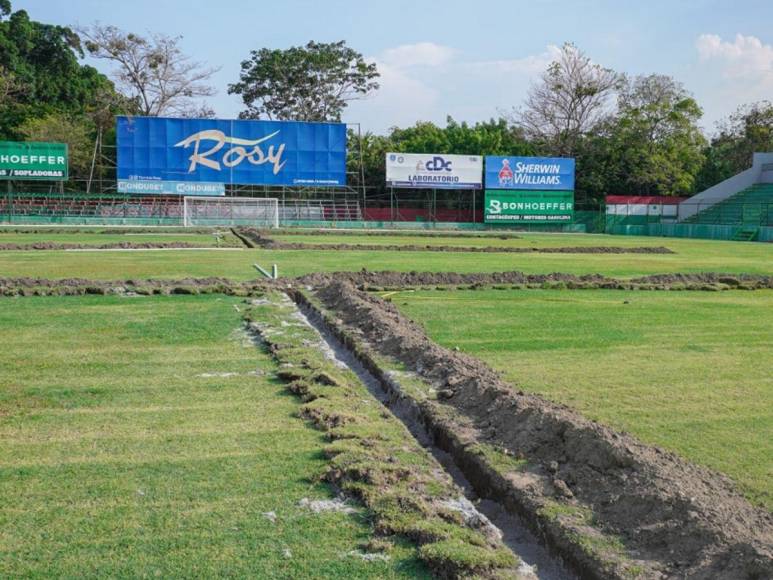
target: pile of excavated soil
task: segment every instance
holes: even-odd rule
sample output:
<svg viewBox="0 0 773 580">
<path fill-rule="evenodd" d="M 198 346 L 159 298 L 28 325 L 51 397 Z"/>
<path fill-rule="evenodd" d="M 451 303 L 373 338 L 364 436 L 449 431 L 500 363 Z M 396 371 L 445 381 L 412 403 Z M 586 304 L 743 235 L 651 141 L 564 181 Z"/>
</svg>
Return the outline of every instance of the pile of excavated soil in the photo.
<svg viewBox="0 0 773 580">
<path fill-rule="evenodd" d="M 510 482 L 529 506 L 544 506 L 556 501 L 565 506 L 591 508 L 594 525 L 621 538 L 629 557 L 642 565 L 646 578 L 773 578 L 773 517 L 766 510 L 752 506 L 726 477 L 690 463 L 674 455 L 589 420 L 569 408 L 520 391 L 503 382 L 497 373 L 476 358 L 435 345 L 420 327 L 402 315 L 393 305 L 340 279 L 318 289 L 316 295 L 352 335 L 370 345 L 376 352 L 394 357 L 435 385 L 439 395 L 438 404 L 451 410 L 445 419 L 451 431 L 469 432 L 469 439 L 503 448 L 526 460 L 526 470 Z"/>
<path fill-rule="evenodd" d="M 612 247 L 608 246 L 546 247 L 506 247 L 488 246 L 484 247 L 468 246 L 424 245 L 409 244 L 405 245 L 377 244 L 311 244 L 299 242 L 291 242 L 277 241 L 267 237 L 259 231 L 253 228 L 242 228 L 235 232 L 242 240 L 246 238 L 252 243 L 253 247 L 281 250 L 329 250 L 352 251 L 399 251 L 487 253 L 546 253 L 599 254 L 674 254 L 672 250 L 662 246 L 652 247 Z"/>
<path fill-rule="evenodd" d="M 571 289 L 641 289 L 664 290 L 678 289 L 695 290 L 713 290 L 737 288 L 748 289 L 773 288 L 773 276 L 745 274 L 693 273 L 660 274 L 628 279 L 611 278 L 600 274 L 579 275 L 560 273 L 538 274 L 527 274 L 517 271 L 482 273 L 369 271 L 364 269 L 358 272 L 315 273 L 302 276 L 297 281 L 312 285 L 323 285 L 335 280 L 345 280 L 363 289 L 393 289 L 447 286 L 477 288 L 500 285 L 534 287 L 540 287 L 544 285 L 563 287 Z"/>
<path fill-rule="evenodd" d="M 15 243 L 0 243 L 0 251 L 17 251 L 43 250 L 106 249 L 163 249 L 186 248 L 200 248 L 202 244 L 192 244 L 188 242 L 120 242 L 97 244 L 65 243 L 47 242 L 39 242 L 23 244 Z"/>
<path fill-rule="evenodd" d="M 510 232 L 495 232 L 455 230 L 417 230 L 407 229 L 397 230 L 381 229 L 377 230 L 367 229 L 297 229 L 290 229 L 267 230 L 262 234 L 283 234 L 317 236 L 321 235 L 344 236 L 358 236 L 377 237 L 381 236 L 396 237 L 417 237 L 436 238 L 440 237 L 459 238 L 465 238 L 518 239 L 523 237 Z"/>
<path fill-rule="evenodd" d="M 273 284 L 270 280 L 254 280 L 241 282 L 217 277 L 172 279 L 132 279 L 107 281 L 76 278 L 54 280 L 50 279 L 22 277 L 24 278 L 0 278 L 0 296 L 74 295 L 93 294 L 113 294 L 117 295 L 136 294 L 142 295 L 161 294 L 178 294 L 221 293 L 231 295 L 247 296 L 264 290 Z"/>
</svg>

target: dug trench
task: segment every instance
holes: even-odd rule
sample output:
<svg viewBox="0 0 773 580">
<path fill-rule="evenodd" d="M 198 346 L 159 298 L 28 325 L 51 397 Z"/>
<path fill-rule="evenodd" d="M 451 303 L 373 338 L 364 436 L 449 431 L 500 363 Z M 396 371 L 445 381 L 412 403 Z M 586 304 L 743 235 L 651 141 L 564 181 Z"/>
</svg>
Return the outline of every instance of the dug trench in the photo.
<svg viewBox="0 0 773 580">
<path fill-rule="evenodd" d="M 588 420 L 568 408 L 516 390 L 478 359 L 439 347 L 428 338 L 421 327 L 406 319 L 393 305 L 363 290 L 377 284 L 471 284 L 476 287 L 494 283 L 561 284 L 566 288 L 595 288 L 601 282 L 625 283 L 599 276 L 582 277 L 554 274 L 534 278 L 518 272 L 492 274 L 360 273 L 313 275 L 295 280 L 235 282 L 224 278 L 113 281 L 0 278 L 0 295 L 133 294 L 223 293 L 250 297 L 283 289 L 317 321 L 323 331 L 335 334 L 348 351 L 378 379 L 387 401 L 427 432 L 430 443 L 448 454 L 480 498 L 491 498 L 522 519 L 531 531 L 582 578 L 773 578 L 773 524 L 770 513 L 750 505 L 727 478 Z M 666 275 L 638 279 L 643 289 L 682 289 L 771 288 L 773 277 L 712 274 Z M 453 576 L 460 568 L 449 568 L 443 543 L 425 546 L 428 560 L 439 563 L 439 575 Z M 498 547 L 490 545 L 483 560 L 505 569 L 511 564 Z M 343 424 L 330 426 L 331 439 L 340 434 L 339 446 L 352 435 Z M 435 532 L 414 526 L 408 529 L 420 539 L 436 538 Z M 323 424 L 336 414 L 329 409 L 314 416 Z M 393 466 L 385 469 L 386 479 L 405 475 Z M 338 464 L 337 474 L 345 479 L 352 471 Z M 286 356 L 295 349 L 276 349 Z M 360 481 L 351 484 L 362 492 Z M 378 495 L 369 497 L 378 506 Z M 411 494 L 418 488 L 410 481 Z"/>
<path fill-rule="evenodd" d="M 302 242 L 285 242 L 272 239 L 265 233 L 253 228 L 233 228 L 232 232 L 249 247 L 279 250 L 327 250 L 350 251 L 410 251 L 494 253 L 550 253 L 593 254 L 675 254 L 672 250 L 663 246 L 627 247 L 603 246 L 540 247 L 471 246 L 465 246 L 398 244 L 347 244 L 343 243 L 329 244 L 314 244 Z"/>
<path fill-rule="evenodd" d="M 15 243 L 0 243 L 0 251 L 22 251 L 45 250 L 85 250 L 146 249 L 212 249 L 198 244 L 194 244 L 187 242 L 123 242 L 119 242 L 96 244 L 64 243 L 51 242 Z"/>
<path fill-rule="evenodd" d="M 476 513 L 475 517 L 491 523 L 504 543 L 516 556 L 520 563 L 516 570 L 516 575 L 525 580 L 533 578 L 544 580 L 572 580 L 577 576 L 565 566 L 559 554 L 550 552 L 531 531 L 518 516 L 510 512 L 498 501 L 491 498 L 482 500 L 453 456 L 434 444 L 435 437 L 428 427 L 419 407 L 405 393 L 396 375 L 387 376 L 378 366 L 356 356 L 342 341 L 343 336 L 328 325 L 319 312 L 297 294 L 290 292 L 290 296 L 296 295 L 296 303 L 303 318 L 319 335 L 328 347 L 329 355 L 351 370 L 374 397 L 390 410 L 393 415 L 402 422 L 418 444 L 427 450 L 471 503 L 465 505 Z"/>
<path fill-rule="evenodd" d="M 395 272 L 387 271 L 373 272 L 364 269 L 358 272 L 315 273 L 295 278 L 273 281 L 265 278 L 243 281 L 219 277 L 168 279 L 160 278 L 148 279 L 99 280 L 80 278 L 55 279 L 24 277 L 0 277 L 0 296 L 27 296 L 105 294 L 185 294 L 218 293 L 246 296 L 276 284 L 290 284 L 324 286 L 336 281 L 345 281 L 362 290 L 406 290 L 420 288 L 457 289 L 479 289 L 488 288 L 501 289 L 524 288 L 561 289 L 571 290 L 608 289 L 653 291 L 708 291 L 773 289 L 773 276 L 748 274 L 694 273 L 659 274 L 630 279 L 614 278 L 598 274 L 578 275 L 561 273 L 531 274 L 515 271 L 488 273 L 422 272 Z"/>
<path fill-rule="evenodd" d="M 752 506 L 726 477 L 582 417 L 572 409 L 514 389 L 481 361 L 459 352 L 447 350 L 433 343 L 419 326 L 405 318 L 393 305 L 356 287 L 345 279 L 289 290 L 290 296 L 329 332 L 335 335 L 384 387 L 392 404 L 408 409 L 429 434 L 433 445 L 448 453 L 480 497 L 494 499 L 523 520 L 541 540 L 583 578 L 696 578 L 759 579 L 773 577 L 773 519 L 768 511 Z M 405 389 L 400 383 L 408 376 L 420 379 L 426 388 Z"/>
</svg>

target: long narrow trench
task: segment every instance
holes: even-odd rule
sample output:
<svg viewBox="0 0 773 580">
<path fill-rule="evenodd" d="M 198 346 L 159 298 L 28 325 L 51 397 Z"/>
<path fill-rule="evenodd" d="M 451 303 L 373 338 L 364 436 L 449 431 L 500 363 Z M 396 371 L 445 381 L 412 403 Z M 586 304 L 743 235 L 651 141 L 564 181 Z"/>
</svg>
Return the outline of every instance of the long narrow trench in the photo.
<svg viewBox="0 0 773 580">
<path fill-rule="evenodd" d="M 548 550 L 517 516 L 510 513 L 500 504 L 491 498 L 483 499 L 479 498 L 474 488 L 450 455 L 436 446 L 430 433 L 408 405 L 402 405 L 391 396 L 387 387 L 362 364 L 357 358 L 334 334 L 313 310 L 302 304 L 298 304 L 298 319 L 312 328 L 320 335 L 325 354 L 341 366 L 350 369 L 360 380 L 372 395 L 391 411 L 407 428 L 416 440 L 432 455 L 463 491 L 466 498 L 475 504 L 476 509 L 481 513 L 501 532 L 504 544 L 523 562 L 518 571 L 523 578 L 537 578 L 541 580 L 572 580 L 578 577 L 565 567 L 559 558 L 552 554 Z"/>
</svg>

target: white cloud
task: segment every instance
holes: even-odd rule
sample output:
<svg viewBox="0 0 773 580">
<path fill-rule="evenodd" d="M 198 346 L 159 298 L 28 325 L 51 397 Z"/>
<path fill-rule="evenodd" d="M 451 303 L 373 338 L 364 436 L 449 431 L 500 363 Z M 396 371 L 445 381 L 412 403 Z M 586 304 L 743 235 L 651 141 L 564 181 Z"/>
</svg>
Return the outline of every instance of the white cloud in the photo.
<svg viewBox="0 0 773 580">
<path fill-rule="evenodd" d="M 350 122 L 361 122 L 366 130 L 382 132 L 393 126 L 407 126 L 419 121 L 430 121 L 443 125 L 448 114 L 459 120 L 474 122 L 494 117 L 522 101 L 531 83 L 559 54 L 559 47 L 550 45 L 541 53 L 520 57 L 489 60 L 469 59 L 458 49 L 429 42 L 422 42 L 388 49 L 370 60 L 376 63 L 381 74 L 379 91 L 373 97 L 351 104 L 345 119 Z"/>
<path fill-rule="evenodd" d="M 764 43 L 756 37 L 737 34 L 733 42 L 723 41 L 720 36 L 712 34 L 701 34 L 696 41 L 696 47 L 702 61 L 714 61 L 721 65 L 723 75 L 729 78 L 744 78 L 749 77 L 758 78 L 773 78 L 773 46 Z"/>
<path fill-rule="evenodd" d="M 422 42 L 418 43 L 402 45 L 385 50 L 377 60 L 379 60 L 388 65 L 397 68 L 404 68 L 416 66 L 427 66 L 434 67 L 444 65 L 452 60 L 457 51 L 450 47 L 430 42 Z"/>
<path fill-rule="evenodd" d="M 524 76 L 535 77 L 544 71 L 550 63 L 557 59 L 560 55 L 560 48 L 554 45 L 549 45 L 543 53 L 536 55 L 530 55 L 521 58 L 484 61 L 468 63 L 467 66 L 494 73 L 513 74 L 526 75 Z"/>
<path fill-rule="evenodd" d="M 704 125 L 707 129 L 711 129 L 715 122 L 731 113 L 740 105 L 765 99 L 770 100 L 773 93 L 773 46 L 765 43 L 757 37 L 738 34 L 731 40 L 724 40 L 717 34 L 702 34 L 694 41 L 698 59 L 695 68 L 688 73 L 689 84 L 694 91 L 705 112 Z"/>
</svg>

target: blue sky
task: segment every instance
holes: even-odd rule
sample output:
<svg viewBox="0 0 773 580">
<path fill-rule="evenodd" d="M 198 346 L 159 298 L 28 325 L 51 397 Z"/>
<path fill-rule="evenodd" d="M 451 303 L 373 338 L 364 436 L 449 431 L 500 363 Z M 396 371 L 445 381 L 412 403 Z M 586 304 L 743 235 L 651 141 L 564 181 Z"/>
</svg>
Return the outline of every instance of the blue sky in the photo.
<svg viewBox="0 0 773 580">
<path fill-rule="evenodd" d="M 196 59 L 221 68 L 211 82 L 220 91 L 208 101 L 220 117 L 234 117 L 242 107 L 238 98 L 227 94 L 226 85 L 238 79 L 240 63 L 252 49 L 304 44 L 309 40 L 332 41 L 341 39 L 380 65 L 382 88 L 376 95 L 351 105 L 343 119 L 377 132 L 423 119 L 443 123 L 448 114 L 459 120 L 475 121 L 487 119 L 520 104 L 530 86 L 564 41 L 574 42 L 596 62 L 628 74 L 662 73 L 674 76 L 694 94 L 705 111 L 703 126 L 711 132 L 716 121 L 743 103 L 773 97 L 773 0 L 685 0 L 613 1 L 565 0 L 433 2 L 423 0 L 382 2 L 341 0 L 312 1 L 304 0 L 241 1 L 225 0 L 137 0 L 120 2 L 89 0 L 12 0 L 14 10 L 24 8 L 34 19 L 67 25 L 88 25 L 96 21 L 139 33 L 156 32 L 183 36 L 183 48 Z M 96 67 L 109 74 L 109 64 L 95 61 Z"/>
</svg>

